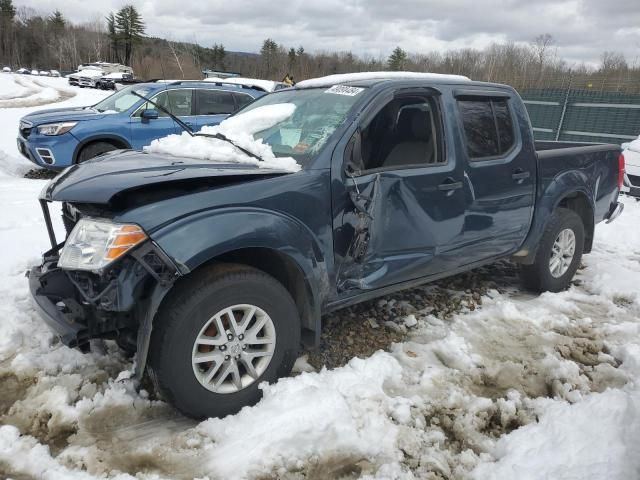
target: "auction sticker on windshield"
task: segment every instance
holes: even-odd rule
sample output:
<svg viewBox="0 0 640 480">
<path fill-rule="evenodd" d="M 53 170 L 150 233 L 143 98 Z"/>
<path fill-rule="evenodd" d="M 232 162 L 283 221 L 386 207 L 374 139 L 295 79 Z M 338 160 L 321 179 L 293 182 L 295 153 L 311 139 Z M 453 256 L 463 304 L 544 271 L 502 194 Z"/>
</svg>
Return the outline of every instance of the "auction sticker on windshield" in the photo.
<svg viewBox="0 0 640 480">
<path fill-rule="evenodd" d="M 325 93 L 330 93 L 349 96 L 355 96 L 365 89 L 358 87 L 353 87 L 341 85 L 335 85 L 325 91 Z"/>
</svg>

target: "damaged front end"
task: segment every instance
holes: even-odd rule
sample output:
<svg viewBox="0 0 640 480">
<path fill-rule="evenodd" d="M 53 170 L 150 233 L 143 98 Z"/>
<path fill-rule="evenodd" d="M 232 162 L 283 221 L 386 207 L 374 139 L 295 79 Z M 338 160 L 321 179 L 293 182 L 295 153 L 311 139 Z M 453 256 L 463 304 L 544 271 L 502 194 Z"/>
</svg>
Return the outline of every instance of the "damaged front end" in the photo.
<svg viewBox="0 0 640 480">
<path fill-rule="evenodd" d="M 40 199 L 52 248 L 44 254 L 41 265 L 33 267 L 27 274 L 32 296 L 42 318 L 67 346 L 88 350 L 89 340 L 97 338 L 116 339 L 121 346 L 131 351 L 137 350 L 139 360 L 146 357 L 147 341 L 140 341 L 140 329 L 145 332 L 144 337 L 148 339 L 152 320 L 162 299 L 180 274 L 174 263 L 153 241 L 146 237 L 119 258 L 100 269 L 73 269 L 61 268 L 60 261 L 66 243 L 72 235 L 72 229 L 76 228 L 84 213 L 71 205 L 64 203 L 63 216 L 67 230 L 66 242 L 57 243 L 47 200 Z M 113 249 L 125 248 L 117 244 Z"/>
</svg>

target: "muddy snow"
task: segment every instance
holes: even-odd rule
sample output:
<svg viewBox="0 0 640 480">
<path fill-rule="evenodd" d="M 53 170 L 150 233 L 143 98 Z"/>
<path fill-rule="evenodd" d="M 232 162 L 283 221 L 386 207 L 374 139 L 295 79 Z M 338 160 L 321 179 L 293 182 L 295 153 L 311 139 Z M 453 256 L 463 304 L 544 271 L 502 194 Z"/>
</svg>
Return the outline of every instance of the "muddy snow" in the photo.
<svg viewBox="0 0 640 480">
<path fill-rule="evenodd" d="M 133 364 L 112 342 L 97 344 L 90 355 L 61 346 L 42 323 L 30 303 L 24 272 L 47 247 L 45 228 L 36 198 L 46 182 L 16 177 L 25 166 L 14 147 L 18 117 L 35 108 L 0 109 L 0 121 L 8 127 L 0 135 L 0 291 L 0 478 L 27 479 L 270 479 L 417 479 L 627 479 L 640 477 L 640 389 L 640 238 L 636 232 L 640 217 L 640 203 L 627 197 L 625 212 L 614 224 L 597 226 L 594 252 L 586 257 L 572 287 L 563 293 L 534 296 L 519 289 L 514 267 L 503 263 L 475 273 L 380 299 L 351 312 L 349 322 L 371 332 L 393 332 L 391 346 L 361 358 L 341 359 L 318 371 L 304 361 L 297 362 L 301 373 L 264 387 L 263 401 L 232 416 L 198 423 L 182 417 L 144 388 L 137 390 L 128 378 Z M 54 106 L 95 102 L 105 93 L 78 89 L 78 95 Z M 9 77 L 0 75 L 0 93 L 9 92 Z M 310 353 L 313 365 L 330 357 Z M 324 320 L 328 328 L 335 324 L 340 312 Z M 65 86 L 59 79 L 44 79 L 55 88 Z M 26 92 L 14 86 L 17 97 Z"/>
</svg>

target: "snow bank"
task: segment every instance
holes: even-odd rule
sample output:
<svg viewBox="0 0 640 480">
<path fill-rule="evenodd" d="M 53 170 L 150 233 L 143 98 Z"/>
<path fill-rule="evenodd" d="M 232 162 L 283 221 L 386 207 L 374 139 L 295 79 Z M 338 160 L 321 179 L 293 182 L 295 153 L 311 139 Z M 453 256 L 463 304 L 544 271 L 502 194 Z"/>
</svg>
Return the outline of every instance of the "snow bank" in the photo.
<svg viewBox="0 0 640 480">
<path fill-rule="evenodd" d="M 576 405 L 564 403 L 551 404 L 546 410 L 539 423 L 528 425 L 499 440 L 494 451 L 499 460 L 495 463 L 482 464 L 474 472 L 473 478 L 480 480 L 505 479 L 531 480 L 542 479 L 567 480 L 590 480 L 639 478 L 640 473 L 638 460 L 632 452 L 640 443 L 640 396 L 631 396 L 619 390 L 609 390 L 603 393 L 592 395 Z"/>
<path fill-rule="evenodd" d="M 469 77 L 458 75 L 452 75 L 431 73 L 413 72 L 393 72 L 383 71 L 381 72 L 366 72 L 343 74 L 337 74 L 301 81 L 296 84 L 296 87 L 303 88 L 330 86 L 348 82 L 369 80 L 372 79 L 418 79 L 438 81 L 470 81 Z"/>
<path fill-rule="evenodd" d="M 172 135 L 152 141 L 150 145 L 144 148 L 145 152 L 167 154 L 181 157 L 194 158 L 216 162 L 229 162 L 251 164 L 259 167 L 296 172 L 302 167 L 291 157 L 276 157 L 268 144 L 263 143 L 262 139 L 254 139 L 253 134 L 265 130 L 290 117 L 295 112 L 295 104 L 283 104 L 267 105 L 230 117 L 217 126 L 206 126 L 201 129 L 201 133 L 210 134 L 221 133 L 241 147 L 262 158 L 263 162 L 247 155 L 229 143 L 222 140 L 200 136 L 192 136 L 185 132 L 179 135 Z"/>
<path fill-rule="evenodd" d="M 14 76 L 13 80 L 16 84 L 20 85 L 23 89 L 22 93 L 17 96 L 13 95 L 5 98 L 0 98 L 0 108 L 12 108 L 41 105 L 54 102 L 60 98 L 62 91 L 40 83 L 40 79 L 34 80 L 27 77 L 18 76 Z M 72 95 L 68 94 L 67 97 Z"/>
<path fill-rule="evenodd" d="M 17 82 L 16 81 L 17 76 L 13 74 L 9 75 L 0 75 L 0 100 L 12 99 L 22 97 L 28 95 L 32 90 Z"/>
</svg>

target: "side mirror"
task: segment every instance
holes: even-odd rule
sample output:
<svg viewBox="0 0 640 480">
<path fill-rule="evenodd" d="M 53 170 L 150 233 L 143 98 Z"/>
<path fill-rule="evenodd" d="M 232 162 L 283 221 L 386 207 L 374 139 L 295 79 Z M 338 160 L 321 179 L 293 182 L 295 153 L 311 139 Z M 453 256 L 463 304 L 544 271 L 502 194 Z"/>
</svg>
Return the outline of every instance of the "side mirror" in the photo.
<svg viewBox="0 0 640 480">
<path fill-rule="evenodd" d="M 141 112 L 141 119 L 149 121 L 147 120 L 157 119 L 159 116 L 158 110 L 154 109 L 146 109 Z"/>
<path fill-rule="evenodd" d="M 361 172 L 364 168 L 362 153 L 362 137 L 361 130 L 358 128 L 349 141 L 347 149 L 347 162 L 345 168 L 347 175 L 352 176 Z"/>
</svg>

